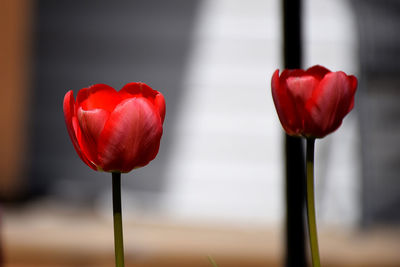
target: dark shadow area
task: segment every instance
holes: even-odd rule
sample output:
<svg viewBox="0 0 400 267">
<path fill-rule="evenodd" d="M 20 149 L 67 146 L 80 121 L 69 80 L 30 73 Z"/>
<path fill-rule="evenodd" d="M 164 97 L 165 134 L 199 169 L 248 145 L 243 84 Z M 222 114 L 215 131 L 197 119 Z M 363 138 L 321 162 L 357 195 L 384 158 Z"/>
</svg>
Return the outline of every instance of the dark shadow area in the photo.
<svg viewBox="0 0 400 267">
<path fill-rule="evenodd" d="M 395 0 L 386 0 L 382 1 L 372 0 L 363 1 L 353 0 L 352 2 L 358 24 L 359 40 L 359 54 L 361 70 L 359 91 L 357 98 L 359 107 L 360 129 L 362 145 L 362 155 L 363 177 L 361 190 L 362 194 L 362 226 L 371 226 L 377 224 L 400 224 L 400 138 L 400 52 L 400 2 Z"/>
</svg>

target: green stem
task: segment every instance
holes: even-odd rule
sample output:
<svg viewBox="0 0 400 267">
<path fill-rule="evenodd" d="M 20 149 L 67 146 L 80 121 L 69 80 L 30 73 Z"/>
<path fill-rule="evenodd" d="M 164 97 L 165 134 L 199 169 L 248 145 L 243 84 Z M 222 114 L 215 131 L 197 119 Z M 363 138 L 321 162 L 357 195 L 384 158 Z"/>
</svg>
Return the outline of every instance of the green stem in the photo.
<svg viewBox="0 0 400 267">
<path fill-rule="evenodd" d="M 208 258 L 213 267 L 218 267 L 218 265 L 217 264 L 211 256 L 208 256 Z"/>
<path fill-rule="evenodd" d="M 312 267 L 320 267 L 320 261 L 319 254 L 317 233 L 315 209 L 314 190 L 314 150 L 315 138 L 307 138 L 306 160 L 307 180 L 307 213 L 309 238 L 312 258 Z"/>
<path fill-rule="evenodd" d="M 123 236 L 122 222 L 121 199 L 121 173 L 117 172 L 112 172 L 112 187 L 113 209 L 114 231 L 115 260 L 116 267 L 124 267 L 124 259 Z"/>
</svg>

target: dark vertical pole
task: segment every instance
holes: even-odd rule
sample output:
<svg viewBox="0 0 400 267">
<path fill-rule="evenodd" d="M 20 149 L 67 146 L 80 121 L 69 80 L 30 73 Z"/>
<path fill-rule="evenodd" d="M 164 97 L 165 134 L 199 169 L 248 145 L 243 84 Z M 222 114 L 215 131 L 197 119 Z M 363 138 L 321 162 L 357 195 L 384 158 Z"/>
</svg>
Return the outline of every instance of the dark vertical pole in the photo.
<svg viewBox="0 0 400 267">
<path fill-rule="evenodd" d="M 286 240 L 285 263 L 286 267 L 306 267 L 305 232 L 304 214 L 305 208 L 305 190 L 306 186 L 305 169 L 305 164 L 303 142 L 301 138 L 297 138 L 286 135 L 285 140 L 286 179 Z M 283 44 L 284 68 L 294 69 L 301 68 L 302 54 L 301 23 L 301 0 L 283 0 Z"/>
</svg>

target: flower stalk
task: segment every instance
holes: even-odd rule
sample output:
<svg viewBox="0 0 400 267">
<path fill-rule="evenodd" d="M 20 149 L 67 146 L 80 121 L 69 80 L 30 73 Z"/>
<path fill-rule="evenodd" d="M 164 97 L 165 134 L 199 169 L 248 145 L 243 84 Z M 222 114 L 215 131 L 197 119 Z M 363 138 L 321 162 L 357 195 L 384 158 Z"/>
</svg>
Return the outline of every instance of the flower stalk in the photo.
<svg viewBox="0 0 400 267">
<path fill-rule="evenodd" d="M 311 252 L 312 264 L 313 267 L 320 267 L 320 262 L 319 253 L 317 232 L 316 219 L 315 205 L 314 194 L 314 150 L 315 138 L 307 138 L 306 159 L 307 184 L 307 209 L 308 229 L 309 239 Z"/>
<path fill-rule="evenodd" d="M 218 265 L 217 264 L 211 256 L 208 256 L 209 261 L 213 267 L 218 267 Z"/>
<path fill-rule="evenodd" d="M 122 219 L 121 198 L 121 172 L 112 172 L 112 188 L 113 210 L 114 232 L 115 259 L 116 267 L 124 267 L 124 258 L 123 235 Z"/>
</svg>

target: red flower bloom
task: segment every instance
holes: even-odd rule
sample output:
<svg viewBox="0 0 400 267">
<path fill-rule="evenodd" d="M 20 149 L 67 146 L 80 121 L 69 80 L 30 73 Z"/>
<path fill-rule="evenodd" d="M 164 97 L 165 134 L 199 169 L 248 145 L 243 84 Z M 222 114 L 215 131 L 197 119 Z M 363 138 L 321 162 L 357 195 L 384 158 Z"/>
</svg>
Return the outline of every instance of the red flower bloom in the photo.
<svg viewBox="0 0 400 267">
<path fill-rule="evenodd" d="M 165 101 L 163 95 L 143 83 L 129 83 L 118 92 L 111 87 L 104 84 L 98 84 L 80 90 L 75 101 L 72 90 L 65 95 L 63 106 L 65 120 L 70 138 L 80 158 L 92 169 L 110 172 L 128 172 L 135 168 L 145 166 L 157 156 L 163 129 L 163 123 L 165 115 Z"/>
<path fill-rule="evenodd" d="M 305 71 L 300 69 L 289 70 L 285 69 L 279 77 L 279 69 L 273 75 L 271 85 L 273 98 L 278 115 L 282 125 L 287 134 L 294 136 L 299 136 L 321 138 L 334 131 L 341 125 L 343 119 L 352 109 L 354 105 L 354 97 L 357 85 L 357 80 L 355 76 L 347 75 L 343 71 L 332 72 L 321 66 L 317 65 L 310 68 Z"/>
</svg>

